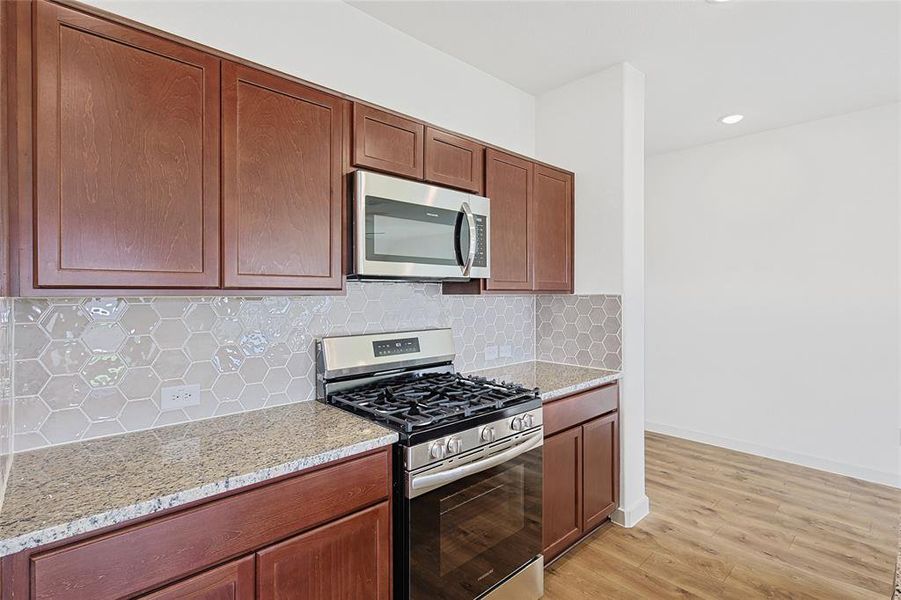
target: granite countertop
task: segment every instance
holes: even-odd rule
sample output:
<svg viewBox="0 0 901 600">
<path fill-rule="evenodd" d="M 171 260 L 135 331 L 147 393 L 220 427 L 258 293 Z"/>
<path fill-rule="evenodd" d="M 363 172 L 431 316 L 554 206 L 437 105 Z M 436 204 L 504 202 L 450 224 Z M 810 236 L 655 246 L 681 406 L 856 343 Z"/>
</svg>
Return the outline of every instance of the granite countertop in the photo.
<svg viewBox="0 0 901 600">
<path fill-rule="evenodd" d="M 621 372 L 615 371 L 542 361 L 528 361 L 474 372 L 468 374 L 516 383 L 529 388 L 539 388 L 543 402 L 549 401 L 587 389 L 615 381 L 621 379 Z"/>
<path fill-rule="evenodd" d="M 398 439 L 395 433 L 334 407 L 311 401 L 88 441 L 15 454 L 0 514 L 0 556 L 81 534 L 244 486 L 394 443 Z"/>
</svg>

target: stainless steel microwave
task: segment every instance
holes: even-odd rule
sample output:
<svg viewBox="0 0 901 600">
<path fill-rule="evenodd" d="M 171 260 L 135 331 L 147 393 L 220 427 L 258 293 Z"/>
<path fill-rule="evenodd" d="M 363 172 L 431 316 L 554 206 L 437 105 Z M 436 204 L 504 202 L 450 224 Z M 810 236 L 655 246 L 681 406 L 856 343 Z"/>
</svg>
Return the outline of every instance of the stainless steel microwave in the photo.
<svg viewBox="0 0 901 600">
<path fill-rule="evenodd" d="M 464 280 L 490 277 L 489 198 L 450 189 L 402 179 L 378 173 L 359 170 L 354 174 L 353 245 L 354 266 L 352 278 L 427 280 Z"/>
</svg>

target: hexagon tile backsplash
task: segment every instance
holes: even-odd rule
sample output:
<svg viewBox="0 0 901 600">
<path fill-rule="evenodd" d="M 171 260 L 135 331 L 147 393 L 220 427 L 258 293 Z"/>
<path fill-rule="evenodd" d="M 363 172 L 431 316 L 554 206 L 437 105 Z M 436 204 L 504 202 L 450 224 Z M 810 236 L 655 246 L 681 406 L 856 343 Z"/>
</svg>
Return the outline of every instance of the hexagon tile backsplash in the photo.
<svg viewBox="0 0 901 600">
<path fill-rule="evenodd" d="M 622 337 L 621 332 L 622 306 L 621 297 L 614 295 L 570 296 L 542 295 L 537 298 L 536 360 L 564 363 L 615 370 L 622 369 Z"/>
<path fill-rule="evenodd" d="M 12 386 L 15 397 L 14 446 L 16 451 L 171 424 L 314 398 L 314 339 L 323 336 L 452 326 L 457 348 L 457 369 L 464 371 L 535 359 L 537 332 L 547 329 L 563 355 L 574 348 L 559 337 L 569 333 L 567 307 L 555 304 L 552 296 L 442 296 L 439 284 L 348 282 L 346 296 L 292 297 L 203 297 L 15 299 L 13 306 L 14 336 L 14 376 Z M 160 411 L 161 387 L 197 383 L 202 390 L 200 405 L 171 411 Z M 548 322 L 535 322 L 543 314 Z M 578 309 L 594 306 L 577 304 Z"/>
</svg>

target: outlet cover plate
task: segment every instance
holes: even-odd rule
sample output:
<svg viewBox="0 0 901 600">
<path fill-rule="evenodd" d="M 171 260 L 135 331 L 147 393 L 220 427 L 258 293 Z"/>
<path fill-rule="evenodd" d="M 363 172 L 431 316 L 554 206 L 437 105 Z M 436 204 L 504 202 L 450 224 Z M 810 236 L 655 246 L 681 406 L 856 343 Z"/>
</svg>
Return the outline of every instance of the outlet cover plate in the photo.
<svg viewBox="0 0 901 600">
<path fill-rule="evenodd" d="M 191 385 L 170 386 L 161 388 L 160 407 L 162 411 L 169 411 L 199 405 L 201 397 L 201 387 L 196 383 Z"/>
</svg>

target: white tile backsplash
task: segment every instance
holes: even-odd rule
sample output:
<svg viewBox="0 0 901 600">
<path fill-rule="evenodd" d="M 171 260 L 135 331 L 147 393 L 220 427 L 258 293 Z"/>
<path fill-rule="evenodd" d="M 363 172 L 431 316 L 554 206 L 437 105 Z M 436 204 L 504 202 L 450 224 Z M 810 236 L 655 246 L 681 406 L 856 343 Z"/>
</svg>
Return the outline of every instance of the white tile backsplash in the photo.
<svg viewBox="0 0 901 600">
<path fill-rule="evenodd" d="M 621 363 L 621 306 L 619 296 L 442 296 L 440 284 L 348 282 L 346 296 L 290 297 L 251 297 L 0 299 L 0 443 L 17 451 L 149 428 L 314 398 L 314 339 L 321 336 L 446 327 L 453 329 L 460 372 L 537 359 L 618 369 Z M 200 385 L 200 404 L 168 411 L 161 410 L 161 388 L 169 386 Z M 10 418 L 15 404 L 15 424 Z"/>
<path fill-rule="evenodd" d="M 621 333 L 622 313 L 621 297 L 616 295 L 597 295 L 585 296 L 563 295 L 542 295 L 537 298 L 537 313 L 536 356 L 538 360 L 617 370 L 622 369 L 622 337 Z"/>
<path fill-rule="evenodd" d="M 81 298 L 15 300 L 16 356 L 16 405 L 20 412 L 13 435 L 17 451 L 314 398 L 314 339 L 321 336 L 453 326 L 460 370 L 470 370 L 535 358 L 535 297 L 529 296 L 458 297 L 442 296 L 439 284 L 348 282 L 346 296 L 297 297 Z M 161 389 L 166 386 L 193 384 L 201 386 L 201 404 L 169 411 L 160 410 Z M 483 350 L 486 345 L 511 347 L 510 356 L 486 359 Z"/>
</svg>

